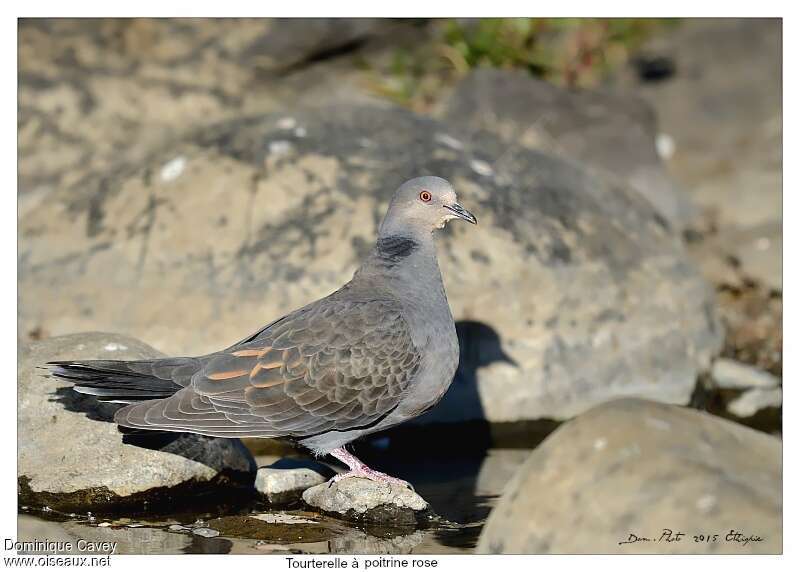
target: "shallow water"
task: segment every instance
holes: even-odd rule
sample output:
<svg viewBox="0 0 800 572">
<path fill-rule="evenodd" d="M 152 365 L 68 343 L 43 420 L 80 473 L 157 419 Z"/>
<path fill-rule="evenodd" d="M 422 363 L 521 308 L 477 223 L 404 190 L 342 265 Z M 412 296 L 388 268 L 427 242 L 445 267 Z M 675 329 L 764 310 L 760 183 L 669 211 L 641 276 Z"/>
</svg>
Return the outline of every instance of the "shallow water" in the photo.
<svg viewBox="0 0 800 572">
<path fill-rule="evenodd" d="M 24 510 L 19 519 L 18 540 L 37 538 L 103 541 L 117 541 L 117 554 L 235 553 L 242 554 L 269 553 L 296 554 L 354 553 L 379 554 L 436 554 L 473 552 L 483 524 L 509 479 L 530 453 L 530 449 L 489 449 L 470 454 L 444 454 L 433 451 L 413 454 L 399 454 L 375 445 L 360 453 L 365 461 L 384 471 L 412 482 L 420 495 L 427 500 L 438 517 L 431 519 L 424 529 L 413 530 L 373 526 L 357 526 L 302 510 L 262 510 L 257 507 L 224 508 L 212 511 L 141 517 L 118 515 L 107 517 Z M 204 538 L 203 532 L 219 536 Z"/>
</svg>

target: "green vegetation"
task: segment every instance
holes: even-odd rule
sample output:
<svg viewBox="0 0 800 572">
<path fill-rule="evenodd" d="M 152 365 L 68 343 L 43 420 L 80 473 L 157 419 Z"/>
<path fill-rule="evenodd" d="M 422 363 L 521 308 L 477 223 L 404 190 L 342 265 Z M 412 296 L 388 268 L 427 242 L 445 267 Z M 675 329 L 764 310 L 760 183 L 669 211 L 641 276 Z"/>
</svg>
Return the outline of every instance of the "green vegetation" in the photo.
<svg viewBox="0 0 800 572">
<path fill-rule="evenodd" d="M 659 19 L 618 19 L 578 18 L 562 19 L 511 18 L 507 19 L 437 20 L 430 22 L 430 40 L 410 49 L 397 49 L 388 65 L 379 70 L 374 69 L 371 84 L 374 90 L 404 105 L 422 110 L 430 106 L 443 86 L 450 84 L 478 66 L 526 70 L 534 75 L 559 84 L 574 87 L 590 87 L 600 84 L 607 75 L 628 61 L 632 53 L 653 34 L 678 21 Z"/>
</svg>

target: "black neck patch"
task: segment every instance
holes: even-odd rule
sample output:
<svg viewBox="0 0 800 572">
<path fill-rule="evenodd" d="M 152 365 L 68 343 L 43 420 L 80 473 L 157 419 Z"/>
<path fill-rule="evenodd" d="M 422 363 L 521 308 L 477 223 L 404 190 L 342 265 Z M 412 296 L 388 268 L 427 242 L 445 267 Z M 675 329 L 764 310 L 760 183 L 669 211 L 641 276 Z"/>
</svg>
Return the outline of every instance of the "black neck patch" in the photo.
<svg viewBox="0 0 800 572">
<path fill-rule="evenodd" d="M 413 253 L 419 246 L 417 242 L 407 237 L 399 236 L 388 236 L 390 237 L 379 238 L 377 242 L 377 251 L 378 255 L 382 260 L 391 265 L 396 264 Z"/>
</svg>

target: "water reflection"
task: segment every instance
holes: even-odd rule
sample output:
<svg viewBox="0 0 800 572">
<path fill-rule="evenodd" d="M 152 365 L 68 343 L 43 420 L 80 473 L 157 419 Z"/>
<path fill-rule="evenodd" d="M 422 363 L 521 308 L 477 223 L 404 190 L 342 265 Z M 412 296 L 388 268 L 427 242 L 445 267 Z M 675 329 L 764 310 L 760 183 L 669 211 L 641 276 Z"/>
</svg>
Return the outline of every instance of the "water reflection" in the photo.
<svg viewBox="0 0 800 572">
<path fill-rule="evenodd" d="M 347 554 L 472 553 L 483 524 L 505 485 L 529 453 L 529 449 L 490 449 L 468 455 L 422 452 L 411 457 L 379 440 L 377 445 L 363 444 L 359 453 L 379 468 L 411 481 L 440 517 L 423 530 L 404 530 L 381 527 L 359 527 L 313 513 L 301 511 L 265 511 L 255 507 L 227 514 L 187 513 L 155 517 L 134 517 L 119 515 L 113 518 L 90 520 L 84 517 L 44 513 L 20 517 L 19 539 L 34 538 L 42 526 L 57 527 L 62 536 L 77 539 L 117 541 L 117 554 L 239 553 L 244 554 Z M 216 529 L 221 534 L 213 539 L 192 534 L 192 526 Z"/>
</svg>

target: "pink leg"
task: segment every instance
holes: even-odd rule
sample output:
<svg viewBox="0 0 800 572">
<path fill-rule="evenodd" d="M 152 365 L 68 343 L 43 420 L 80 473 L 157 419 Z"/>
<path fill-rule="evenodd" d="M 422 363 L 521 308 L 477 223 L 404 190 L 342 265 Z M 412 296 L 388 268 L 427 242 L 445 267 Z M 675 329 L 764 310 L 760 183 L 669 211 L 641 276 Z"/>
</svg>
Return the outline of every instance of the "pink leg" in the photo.
<svg viewBox="0 0 800 572">
<path fill-rule="evenodd" d="M 401 479 L 390 476 L 386 474 L 370 468 L 351 453 L 340 447 L 328 453 L 348 466 L 350 470 L 346 472 L 337 474 L 329 481 L 330 485 L 345 478 L 354 477 L 360 477 L 379 482 L 390 484 L 395 484 L 413 489 L 409 483 Z"/>
</svg>

